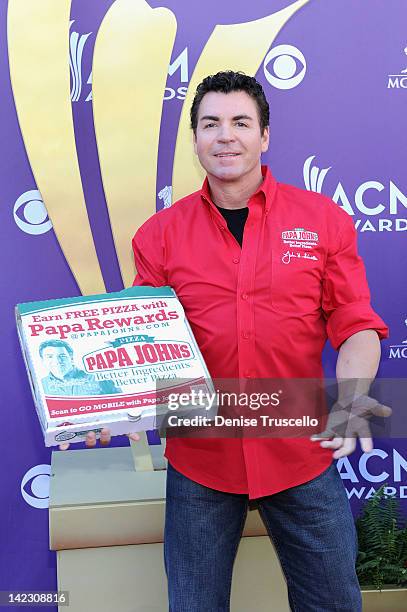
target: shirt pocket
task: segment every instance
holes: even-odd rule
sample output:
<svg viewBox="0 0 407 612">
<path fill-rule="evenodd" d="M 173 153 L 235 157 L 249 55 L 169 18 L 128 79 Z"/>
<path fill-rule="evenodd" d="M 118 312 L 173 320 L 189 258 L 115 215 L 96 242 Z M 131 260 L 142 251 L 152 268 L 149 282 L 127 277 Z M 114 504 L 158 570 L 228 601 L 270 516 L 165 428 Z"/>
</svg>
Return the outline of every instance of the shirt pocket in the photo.
<svg viewBox="0 0 407 612">
<path fill-rule="evenodd" d="M 322 268 L 321 255 L 315 250 L 309 251 L 297 249 L 274 249 L 272 255 L 270 290 L 270 296 L 273 309 L 299 315 L 313 313 L 321 310 L 322 292 Z"/>
</svg>

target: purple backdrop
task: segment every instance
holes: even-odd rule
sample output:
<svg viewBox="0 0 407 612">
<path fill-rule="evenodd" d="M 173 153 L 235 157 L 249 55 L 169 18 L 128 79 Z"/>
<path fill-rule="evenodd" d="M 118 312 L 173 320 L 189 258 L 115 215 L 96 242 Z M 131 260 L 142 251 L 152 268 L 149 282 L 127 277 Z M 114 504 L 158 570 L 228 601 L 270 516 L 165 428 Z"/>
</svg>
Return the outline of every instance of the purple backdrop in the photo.
<svg viewBox="0 0 407 612">
<path fill-rule="evenodd" d="M 406 377 L 407 349 L 407 285 L 403 277 L 407 264 L 406 241 L 407 219 L 406 145 L 407 123 L 407 83 L 402 71 L 407 68 L 406 0 L 362 0 L 325 2 L 312 0 L 287 23 L 273 43 L 274 57 L 262 64 L 257 76 L 263 85 L 271 107 L 271 147 L 265 158 L 278 180 L 324 192 L 352 215 L 359 232 L 359 249 L 365 260 L 374 306 L 390 326 L 390 339 L 384 342 L 379 376 L 390 378 Z M 55 554 L 48 551 L 48 530 L 47 503 L 49 480 L 50 451 L 45 449 L 35 413 L 15 330 L 13 307 L 17 302 L 75 295 L 79 291 L 52 230 L 35 235 L 30 232 L 30 219 L 23 219 L 24 208 L 13 210 L 19 197 L 36 187 L 18 125 L 10 82 L 7 47 L 3 42 L 0 52 L 0 77 L 2 85 L 2 138 L 0 144 L 1 191 L 0 222 L 3 253 L 3 269 L 1 279 L 1 313 L 3 409 L 12 408 L 13 419 L 4 418 L 1 525 L 0 589 L 52 589 L 56 587 Z M 122 285 L 107 215 L 94 136 L 90 78 L 93 49 L 98 28 L 112 0 L 72 0 L 71 32 L 87 35 L 80 67 L 83 87 L 76 89 L 72 103 L 78 154 L 90 221 L 107 290 L 118 290 Z M 204 13 L 186 0 L 150 1 L 151 6 L 167 6 L 177 17 L 178 27 L 171 63 L 187 48 L 188 79 L 215 25 L 248 21 L 266 16 L 292 2 L 259 0 L 255 3 L 206 1 Z M 405 440 L 377 440 L 375 453 L 368 457 L 358 452 L 337 464 L 355 512 L 381 483 L 389 482 L 389 493 L 398 496 L 407 514 L 407 444 Z M 174 145 L 187 79 L 180 69 L 168 78 L 163 109 L 156 193 L 171 182 Z M 1 40 L 6 41 L 7 2 L 0 3 Z M 325 356 L 327 374 L 333 375 L 335 355 L 328 346 Z M 294 55 L 287 59 L 287 51 L 278 47 L 289 44 Z M 298 85 L 295 76 L 303 72 Z M 157 209 L 164 203 L 157 197 Z"/>
</svg>

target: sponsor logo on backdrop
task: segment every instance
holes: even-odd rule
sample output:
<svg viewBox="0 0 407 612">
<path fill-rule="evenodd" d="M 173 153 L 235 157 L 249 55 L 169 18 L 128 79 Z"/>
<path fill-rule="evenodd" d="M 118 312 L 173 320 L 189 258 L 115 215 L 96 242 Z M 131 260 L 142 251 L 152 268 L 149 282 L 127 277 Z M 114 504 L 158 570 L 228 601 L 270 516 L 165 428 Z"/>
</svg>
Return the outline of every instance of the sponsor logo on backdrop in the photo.
<svg viewBox="0 0 407 612">
<path fill-rule="evenodd" d="M 42 199 L 41 193 L 37 190 L 30 190 L 23 193 L 16 201 L 13 208 L 13 214 L 16 225 L 25 233 L 33 235 L 38 235 L 46 233 L 52 228 L 52 224 L 48 217 L 48 214 Z"/>
<path fill-rule="evenodd" d="M 284 90 L 291 89 L 300 84 L 304 78 L 306 71 L 306 60 L 303 54 L 297 47 L 287 44 L 283 44 L 273 48 L 269 51 L 264 60 L 263 65 L 264 74 L 269 84 L 276 88 Z M 168 85 L 165 89 L 164 100 L 171 100 L 173 99 L 184 100 L 186 96 L 187 86 L 182 83 L 188 84 L 189 78 L 188 47 L 185 47 L 177 57 L 173 60 L 168 69 L 168 76 L 172 77 L 169 81 Z"/>
<path fill-rule="evenodd" d="M 172 186 L 170 186 L 166 185 L 165 187 L 158 192 L 158 198 L 163 201 L 163 208 L 168 208 L 171 206 L 172 202 Z"/>
<path fill-rule="evenodd" d="M 303 176 L 306 189 L 327 195 L 349 214 L 354 218 L 355 228 L 360 232 L 398 232 L 407 230 L 407 218 L 398 215 L 407 214 L 407 195 L 390 179 L 385 181 L 369 180 L 362 183 L 356 188 L 355 192 L 351 191 L 348 186 L 340 181 L 336 182 L 336 186 L 333 192 L 323 189 L 324 182 L 328 172 L 332 171 L 332 166 L 320 169 L 314 162 L 316 156 L 312 155 L 305 160 L 303 168 Z"/>
<path fill-rule="evenodd" d="M 375 448 L 369 453 L 362 453 L 356 466 L 352 465 L 348 457 L 345 457 L 338 460 L 336 465 L 346 490 L 348 498 L 368 499 L 373 496 L 383 483 L 392 482 L 394 486 L 389 486 L 385 487 L 385 494 L 403 499 L 407 498 L 407 485 L 402 485 L 398 483 L 406 483 L 407 467 L 407 458 L 402 456 L 395 448 L 389 453 L 379 448 Z"/>
<path fill-rule="evenodd" d="M 178 83 L 188 83 L 189 79 L 188 56 L 188 47 L 185 47 L 181 53 L 172 61 L 168 68 L 168 77 L 175 77 L 170 80 L 169 84 L 172 85 L 165 88 L 164 95 L 164 100 L 171 100 L 173 99 L 184 100 L 186 96 L 187 86 L 183 85 L 178 85 Z"/>
<path fill-rule="evenodd" d="M 71 77 L 71 98 L 72 102 L 78 102 L 81 97 L 83 84 L 82 67 L 83 53 L 86 42 L 92 32 L 85 34 L 80 34 L 75 31 L 70 32 L 69 47 L 69 58 Z M 92 83 L 92 72 L 91 72 L 87 81 L 87 85 Z M 85 102 L 92 100 L 92 91 L 87 96 Z M 70 26 L 75 22 L 72 19 Z"/>
<path fill-rule="evenodd" d="M 404 62 L 404 68 L 400 70 L 399 74 L 388 74 L 387 89 L 407 89 L 407 47 L 405 47 L 404 50 L 405 57 Z"/>
<path fill-rule="evenodd" d="M 392 345 L 390 345 L 389 350 L 389 359 L 407 359 L 407 330 L 405 331 L 406 339 L 402 340 L 400 344 Z M 404 323 L 407 328 L 407 319 L 405 319 Z"/>
<path fill-rule="evenodd" d="M 301 83 L 305 76 L 306 70 L 306 60 L 303 54 L 297 47 L 287 44 L 283 44 L 272 48 L 265 57 L 263 64 L 263 68 L 264 74 L 269 84 L 278 89 L 285 90 L 291 89 L 296 87 Z"/>
<path fill-rule="evenodd" d="M 41 509 L 45 509 L 49 507 L 49 492 L 51 468 L 50 464 L 41 464 L 33 467 L 26 472 L 23 477 L 21 483 L 21 493 L 24 500 L 27 504 L 34 508 Z"/>
<path fill-rule="evenodd" d="M 244 60 L 254 74 L 262 65 L 262 61 L 271 47 L 280 28 L 292 18 L 307 0 L 290 3 L 282 16 L 279 11 L 266 16 L 269 28 L 265 32 L 263 19 L 222 26 L 227 34 L 224 39 L 216 36 L 216 28 L 210 32 L 206 42 L 197 59 L 197 65 L 204 64 L 208 73 L 215 72 L 218 67 L 218 59 L 226 47 L 235 49 L 238 63 Z M 81 245 L 81 254 L 89 253 L 86 267 L 81 265 L 82 259 L 72 247 L 72 225 L 68 223 L 64 211 L 64 200 L 59 200 L 64 193 L 64 184 L 55 185 L 47 176 L 46 157 L 34 155 L 30 161 L 33 167 L 34 174 L 44 176 L 44 182 L 50 190 L 48 207 L 52 205 L 52 218 L 57 239 L 61 244 L 65 243 L 64 255 L 81 291 L 88 292 L 90 286 L 103 287 L 103 276 L 98 260 L 90 225 L 85 224 L 83 231 L 84 239 Z M 149 99 L 155 104 L 154 96 L 159 95 L 159 99 L 184 98 L 191 70 L 190 61 L 190 47 L 182 45 L 169 55 L 170 45 L 161 48 L 155 44 L 158 58 L 165 58 L 163 65 L 164 75 L 167 79 L 168 89 L 164 92 L 157 92 L 154 86 Z M 169 10 L 165 19 L 145 3 L 125 3 L 115 2 L 115 13 L 108 12 L 109 38 L 114 41 L 117 26 L 125 26 L 129 18 L 134 23 L 148 15 L 147 28 L 151 28 L 151 34 L 156 26 L 163 36 L 171 22 L 167 42 L 173 44 L 172 33 L 175 15 Z M 76 116 L 67 131 L 62 132 L 58 150 L 74 172 L 75 180 L 73 191 L 79 195 L 73 208 L 73 218 L 83 218 L 84 197 L 77 171 L 78 158 L 71 143 L 75 141 L 74 127 Z M 110 185 L 104 190 L 112 195 L 106 199 L 112 226 L 119 227 L 120 208 L 114 205 L 119 187 L 112 177 L 112 173 L 104 172 L 102 167 L 103 179 Z M 117 244 L 116 252 L 123 278 L 134 277 L 133 264 L 128 248 L 123 245 L 125 238 L 121 233 Z M 79 39 L 73 33 L 72 44 L 68 37 L 68 55 L 71 50 L 72 76 L 82 74 L 82 84 L 84 84 L 87 74 L 83 74 L 83 64 L 89 65 L 87 61 L 79 62 Z M 246 30 L 248 25 L 254 41 L 258 31 L 260 35 L 259 42 L 261 46 L 261 61 L 255 49 L 245 50 L 239 48 L 241 36 Z M 44 65 L 44 82 L 51 82 L 55 68 L 63 71 L 69 59 L 59 52 L 55 59 L 56 63 Z M 89 32 L 79 34 L 86 37 L 86 42 L 82 39 L 82 60 L 93 52 L 93 63 L 100 55 L 98 47 L 94 48 L 93 41 L 94 33 Z M 157 121 L 150 126 L 154 137 L 148 143 L 148 154 L 154 154 L 153 143 L 157 143 L 157 155 L 160 138 L 160 125 Z M 24 77 L 23 65 L 17 59 L 14 63 L 13 56 L 19 45 L 10 48 L 11 65 L 16 66 L 11 79 Z M 33 133 L 24 127 L 22 134 L 26 142 L 28 152 L 31 148 L 35 153 L 38 149 L 38 142 L 33 137 Z M 145 36 L 136 41 L 137 53 L 150 53 L 151 37 Z M 72 97 L 90 100 L 88 88 L 84 87 L 79 95 L 80 86 L 72 84 Z M 283 75 L 281 66 L 288 58 L 283 58 L 276 64 L 279 77 L 290 81 L 289 86 L 293 86 L 289 67 Z M 66 13 L 60 11 L 58 18 L 66 27 L 70 37 L 72 28 L 78 23 L 69 18 L 66 22 Z M 17 109 L 24 104 L 25 98 L 29 93 L 30 88 L 21 88 L 21 93 L 14 98 Z M 20 21 L 16 20 L 12 27 L 13 35 L 23 45 L 23 29 L 19 28 Z M 54 107 L 50 119 L 56 123 L 64 116 L 65 107 Z M 144 143 L 131 140 L 131 149 L 140 153 L 144 147 Z M 187 179 L 177 172 L 176 176 L 181 191 Z M 119 87 L 119 93 L 125 94 L 127 86 L 124 79 L 115 87 Z M 177 142 L 182 142 L 185 135 L 183 126 L 179 126 Z M 124 161 L 127 157 L 130 139 L 120 154 Z M 301 62 L 302 55 L 292 50 L 292 58 Z M 109 145 L 104 131 L 104 136 L 98 137 L 103 141 L 101 148 Z M 141 189 L 147 189 L 147 180 L 141 182 Z M 93 77 L 89 74 L 87 83 L 91 84 Z M 130 44 L 128 52 L 135 52 Z M 304 70 L 305 65 L 301 64 L 300 73 Z M 153 172 L 157 179 L 157 167 Z M 239 60 L 241 52 L 245 55 Z M 60 83 L 61 93 L 64 87 Z M 129 174 L 125 179 L 129 182 Z M 79 68 L 74 70 L 74 64 Z M 147 191 L 151 194 L 150 186 Z M 279 0 L 280 7 L 283 0 Z M 281 46 L 279 50 L 281 56 Z"/>
</svg>

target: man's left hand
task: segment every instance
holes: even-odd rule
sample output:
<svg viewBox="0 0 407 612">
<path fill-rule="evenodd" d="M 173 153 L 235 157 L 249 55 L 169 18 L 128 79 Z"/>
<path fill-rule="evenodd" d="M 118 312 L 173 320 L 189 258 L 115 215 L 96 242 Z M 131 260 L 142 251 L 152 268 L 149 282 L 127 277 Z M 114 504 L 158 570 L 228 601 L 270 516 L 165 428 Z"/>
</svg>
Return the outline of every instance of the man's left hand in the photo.
<svg viewBox="0 0 407 612">
<path fill-rule="evenodd" d="M 311 441 L 320 441 L 320 447 L 335 449 L 332 458 L 337 459 L 351 454 L 356 449 L 356 439 L 359 438 L 362 450 L 368 453 L 373 450 L 373 442 L 370 429 L 369 420 L 371 416 L 389 417 L 392 413 L 391 408 L 381 404 L 376 400 L 366 395 L 361 395 L 353 400 L 341 400 L 336 402 L 332 408 L 328 418 L 325 431 L 311 437 Z"/>
</svg>

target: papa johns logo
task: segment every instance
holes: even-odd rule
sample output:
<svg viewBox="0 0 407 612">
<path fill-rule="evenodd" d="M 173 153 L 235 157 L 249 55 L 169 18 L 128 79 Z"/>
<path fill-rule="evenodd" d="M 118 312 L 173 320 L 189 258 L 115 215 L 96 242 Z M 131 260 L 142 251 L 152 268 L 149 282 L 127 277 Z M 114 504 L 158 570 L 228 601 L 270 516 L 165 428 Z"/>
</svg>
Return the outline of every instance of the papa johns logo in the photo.
<svg viewBox="0 0 407 612">
<path fill-rule="evenodd" d="M 313 163 L 316 156 L 312 155 L 305 160 L 303 170 L 304 183 L 307 190 L 325 194 L 329 196 L 352 217 L 358 216 L 354 220 L 355 228 L 361 232 L 407 231 L 407 218 L 397 216 L 401 212 L 407 212 L 407 196 L 391 179 L 386 184 L 376 180 L 365 181 L 358 186 L 352 198 L 347 190 L 340 180 L 336 185 L 333 194 L 323 190 L 324 180 L 333 167 L 320 168 Z M 379 201 L 372 202 L 374 192 L 381 193 L 386 196 L 383 201 L 383 195 Z M 387 217 L 382 217 L 384 212 Z"/>
<path fill-rule="evenodd" d="M 41 464 L 33 467 L 25 473 L 22 479 L 20 487 L 22 497 L 27 504 L 34 508 L 41 509 L 45 509 L 49 507 L 49 492 L 51 468 L 50 464 Z"/>
<path fill-rule="evenodd" d="M 304 242 L 306 243 L 310 241 L 314 242 L 318 242 L 318 234 L 315 232 L 309 231 L 302 228 L 295 228 L 291 230 L 287 230 L 282 232 L 282 239 L 285 240 Z"/>
</svg>

